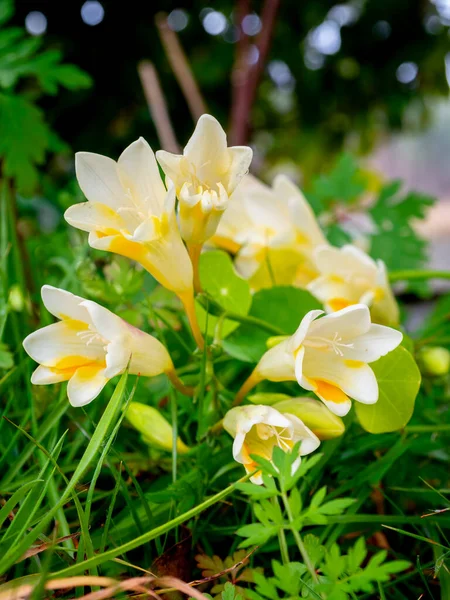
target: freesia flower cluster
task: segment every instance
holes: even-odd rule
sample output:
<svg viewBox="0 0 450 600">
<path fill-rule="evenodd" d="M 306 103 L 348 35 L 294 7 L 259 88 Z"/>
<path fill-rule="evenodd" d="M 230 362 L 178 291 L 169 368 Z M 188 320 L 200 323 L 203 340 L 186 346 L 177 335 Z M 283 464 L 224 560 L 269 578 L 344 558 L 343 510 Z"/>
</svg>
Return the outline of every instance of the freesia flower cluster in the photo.
<svg viewBox="0 0 450 600">
<path fill-rule="evenodd" d="M 201 290 L 198 257 L 212 245 L 233 253 L 236 270 L 256 289 L 280 283 L 307 288 L 325 307 L 299 316 L 298 331 L 268 349 L 236 395 L 234 403 L 223 419 L 223 428 L 234 438 L 233 457 L 246 468 L 255 483 L 262 483 L 254 458 L 259 455 L 270 460 L 275 446 L 289 451 L 300 441 L 300 457 L 314 451 L 322 440 L 342 434 L 344 427 L 341 418 L 349 412 L 352 399 L 370 405 L 378 401 L 378 383 L 370 364 L 399 346 L 403 334 L 389 326 L 398 326 L 399 312 L 383 266 L 354 246 L 330 247 L 310 207 L 300 190 L 284 176 L 278 176 L 270 188 L 248 174 L 253 152 L 247 147 L 228 147 L 225 132 L 213 117 L 203 114 L 181 156 L 160 150 L 155 154 L 142 137 L 130 145 L 117 160 L 86 152 L 76 154 L 76 176 L 87 201 L 70 207 L 64 216 L 69 224 L 89 233 L 89 246 L 135 260 L 161 284 L 180 298 L 198 347 L 208 354 L 209 350 L 198 325 L 195 308 L 195 293 Z M 32 377 L 33 384 L 48 384 L 68 381 L 67 392 L 72 406 L 84 406 L 97 397 L 109 379 L 125 371 L 147 377 L 165 373 L 173 385 L 186 395 L 194 395 L 196 390 L 183 384 L 164 345 L 152 335 L 139 330 L 96 303 L 50 286 L 42 287 L 42 303 L 59 321 L 33 333 L 24 340 L 24 349 L 39 365 Z M 318 398 L 285 398 L 271 406 L 256 404 L 239 406 L 252 388 L 265 379 L 274 382 L 294 381 Z M 155 417 L 156 410 L 135 404 L 128 418 L 139 425 L 145 438 L 145 419 L 156 419 L 170 438 L 170 424 Z M 159 447 L 165 447 L 164 434 L 158 441 Z M 187 449 L 179 439 L 179 448 Z"/>
</svg>

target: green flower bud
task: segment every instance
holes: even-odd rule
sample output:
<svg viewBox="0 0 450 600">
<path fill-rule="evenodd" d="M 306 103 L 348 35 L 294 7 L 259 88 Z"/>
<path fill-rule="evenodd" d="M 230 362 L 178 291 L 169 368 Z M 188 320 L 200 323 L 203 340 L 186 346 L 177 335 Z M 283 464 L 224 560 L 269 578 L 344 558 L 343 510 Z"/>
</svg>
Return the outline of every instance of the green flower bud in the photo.
<svg viewBox="0 0 450 600">
<path fill-rule="evenodd" d="M 281 335 L 279 336 L 275 336 L 269 337 L 266 341 L 266 346 L 269 350 L 270 349 L 274 347 L 283 341 L 289 338 L 291 336 Z"/>
<path fill-rule="evenodd" d="M 9 294 L 9 304 L 12 309 L 17 312 L 23 312 L 25 305 L 25 301 L 24 296 L 21 289 L 19 285 L 15 284 L 16 285 L 11 286 Z"/>
<path fill-rule="evenodd" d="M 425 374 L 433 376 L 443 376 L 450 372 L 450 353 L 446 348 L 440 347 L 427 346 L 420 351 L 418 355 L 418 361 L 421 371 Z"/>
<path fill-rule="evenodd" d="M 256 393 L 249 396 L 247 398 L 252 404 L 263 405 L 273 405 L 282 401 L 287 400 L 291 398 L 288 394 L 274 393 L 266 393 L 262 392 L 260 393 Z"/>
<path fill-rule="evenodd" d="M 169 451 L 172 449 L 172 439 L 173 431 L 172 427 L 156 408 L 137 402 L 131 402 L 127 410 L 126 415 L 127 420 L 141 433 L 144 441 L 149 445 L 156 448 Z M 177 442 L 177 449 L 178 453 L 183 454 L 188 453 L 189 449 L 178 437 Z"/>
<path fill-rule="evenodd" d="M 341 418 L 331 412 L 322 402 L 306 397 L 299 397 L 295 398 L 290 398 L 273 405 L 275 409 L 282 413 L 288 413 L 298 417 L 320 440 L 332 439 L 338 437 L 344 433 L 345 427 Z"/>
</svg>

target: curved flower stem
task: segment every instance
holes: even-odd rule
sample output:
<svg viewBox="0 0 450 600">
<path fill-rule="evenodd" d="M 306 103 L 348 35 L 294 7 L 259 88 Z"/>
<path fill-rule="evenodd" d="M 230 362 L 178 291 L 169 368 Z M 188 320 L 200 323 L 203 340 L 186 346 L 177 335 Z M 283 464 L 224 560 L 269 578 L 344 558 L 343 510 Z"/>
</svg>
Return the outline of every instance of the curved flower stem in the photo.
<svg viewBox="0 0 450 600">
<path fill-rule="evenodd" d="M 298 531 L 294 525 L 294 521 L 289 502 L 286 492 L 282 492 L 281 495 L 288 519 L 291 526 L 290 528 L 292 532 L 298 548 L 305 564 L 314 582 L 317 583 L 318 579 L 317 574 L 312 563 L 302 539 Z"/>
<path fill-rule="evenodd" d="M 278 537 L 282 561 L 284 565 L 288 564 L 290 561 L 288 547 L 284 529 L 282 526 L 278 531 Z M 277 496 L 272 499 L 273 504 L 279 505 L 279 500 Z M 280 509 L 281 511 L 281 506 Z"/>
<path fill-rule="evenodd" d="M 232 406 L 237 406 L 243 401 L 245 397 L 262 379 L 255 369 L 243 384 L 237 393 Z"/>
<path fill-rule="evenodd" d="M 405 280 L 412 280 L 435 279 L 450 279 L 450 271 L 430 270 L 402 270 L 400 271 L 394 271 L 389 274 L 389 281 L 393 282 Z"/>
<path fill-rule="evenodd" d="M 230 312 L 227 311 L 226 318 L 233 321 L 245 324 L 254 325 L 257 327 L 275 335 L 285 336 L 287 332 L 263 320 L 256 317 L 249 315 L 240 315 L 236 313 Z"/>
<path fill-rule="evenodd" d="M 179 378 L 174 369 L 173 370 L 166 372 L 166 374 L 175 389 L 176 389 L 184 395 L 192 397 L 195 392 L 195 388 L 188 386 L 184 385 L 182 381 Z"/>
<path fill-rule="evenodd" d="M 187 248 L 192 263 L 193 269 L 193 275 L 194 289 L 196 293 L 201 293 L 202 291 L 201 283 L 199 273 L 199 261 L 203 245 L 201 244 L 188 244 Z"/>
<path fill-rule="evenodd" d="M 183 294 L 178 296 L 179 297 L 184 307 L 191 329 L 194 338 L 199 348 L 203 350 L 205 346 L 205 343 L 201 332 L 199 326 L 195 309 L 195 302 L 193 294 Z"/>
</svg>

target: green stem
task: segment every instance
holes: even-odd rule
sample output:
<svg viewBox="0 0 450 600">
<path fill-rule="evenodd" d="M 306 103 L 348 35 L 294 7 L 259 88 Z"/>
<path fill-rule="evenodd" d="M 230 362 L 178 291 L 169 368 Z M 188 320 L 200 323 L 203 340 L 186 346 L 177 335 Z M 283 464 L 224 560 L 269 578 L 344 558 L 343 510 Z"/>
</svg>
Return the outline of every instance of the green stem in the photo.
<svg viewBox="0 0 450 600">
<path fill-rule="evenodd" d="M 270 333 L 277 335 L 286 335 L 286 332 L 279 328 L 267 322 L 255 317 L 248 315 L 242 315 L 235 313 L 231 312 L 227 312 L 227 320 L 231 320 L 237 322 L 245 324 L 253 325 Z"/>
<path fill-rule="evenodd" d="M 171 422 L 172 420 L 172 480 L 174 484 L 177 479 L 177 452 L 178 430 L 177 407 L 177 397 L 176 390 L 172 389 L 170 391 Z"/>
<path fill-rule="evenodd" d="M 233 492 L 238 484 L 247 481 L 252 474 L 251 473 L 232 484 L 223 490 L 212 496 L 197 506 L 191 509 L 169 521 L 121 545 L 101 554 L 95 555 L 94 557 L 51 574 L 50 579 L 70 576 L 81 573 L 91 568 L 96 565 L 102 564 L 141 546 L 158 537 L 197 515 L 218 502 Z"/>
<path fill-rule="evenodd" d="M 305 564 L 314 582 L 318 584 L 318 579 L 317 574 L 312 563 L 302 539 L 297 529 L 294 524 L 294 519 L 291 510 L 286 492 L 282 492 L 281 494 L 290 526 L 292 532 L 298 548 Z"/>
<path fill-rule="evenodd" d="M 416 425 L 406 426 L 405 431 L 409 433 L 425 433 L 446 432 L 450 432 L 450 424 L 433 424 L 431 425 Z"/>
<path fill-rule="evenodd" d="M 389 281 L 393 282 L 405 280 L 444 279 L 450 279 L 450 271 L 430 270 L 402 270 L 398 271 L 392 271 L 389 275 Z"/>
<path fill-rule="evenodd" d="M 278 537 L 281 555 L 283 564 L 287 565 L 290 561 L 287 542 L 283 526 L 278 529 Z M 279 501 L 277 497 L 274 497 L 272 500 L 273 504 L 277 504 L 279 507 Z"/>
</svg>

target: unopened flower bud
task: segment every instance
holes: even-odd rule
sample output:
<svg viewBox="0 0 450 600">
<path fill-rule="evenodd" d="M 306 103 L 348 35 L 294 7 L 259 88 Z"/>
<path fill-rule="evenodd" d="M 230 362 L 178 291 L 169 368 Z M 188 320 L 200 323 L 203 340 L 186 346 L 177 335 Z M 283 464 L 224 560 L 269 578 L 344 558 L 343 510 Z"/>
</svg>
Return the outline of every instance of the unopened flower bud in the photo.
<svg viewBox="0 0 450 600">
<path fill-rule="evenodd" d="M 418 360 L 421 371 L 425 374 L 433 376 L 443 376 L 450 372 L 450 353 L 446 348 L 440 347 L 428 346 L 421 350 L 418 356 Z"/>
<path fill-rule="evenodd" d="M 296 416 L 321 440 L 332 439 L 338 437 L 344 433 L 345 427 L 341 418 L 334 414 L 322 403 L 311 398 L 305 397 L 296 397 L 282 401 L 272 406 L 277 410 L 283 414 L 291 414 Z"/>
<path fill-rule="evenodd" d="M 275 336 L 269 337 L 266 341 L 266 346 L 269 350 L 270 349 L 274 347 L 283 341 L 287 339 L 288 339 L 289 336 L 279 335 L 281 336 Z"/>
<path fill-rule="evenodd" d="M 149 445 L 156 448 L 170 451 L 172 448 L 172 441 L 173 431 L 172 427 L 156 408 L 137 402 L 131 402 L 127 410 L 126 415 L 127 420 L 141 433 L 144 441 Z M 188 453 L 189 449 L 178 437 L 177 442 L 177 449 L 178 453 L 183 454 Z"/>
<path fill-rule="evenodd" d="M 262 392 L 260 393 L 256 393 L 248 396 L 248 400 L 253 404 L 264 405 L 273 405 L 282 401 L 287 400 L 291 398 L 289 395 L 280 393 L 268 393 Z"/>
<path fill-rule="evenodd" d="M 17 312 L 23 312 L 25 305 L 25 301 L 23 293 L 19 285 L 15 284 L 15 285 L 11 286 L 9 294 L 9 304 L 12 309 Z"/>
</svg>

